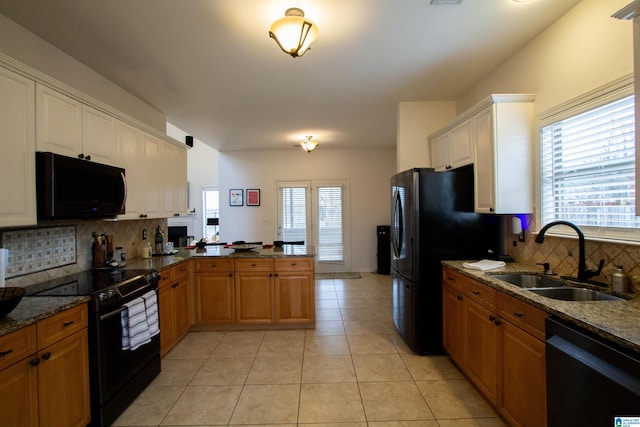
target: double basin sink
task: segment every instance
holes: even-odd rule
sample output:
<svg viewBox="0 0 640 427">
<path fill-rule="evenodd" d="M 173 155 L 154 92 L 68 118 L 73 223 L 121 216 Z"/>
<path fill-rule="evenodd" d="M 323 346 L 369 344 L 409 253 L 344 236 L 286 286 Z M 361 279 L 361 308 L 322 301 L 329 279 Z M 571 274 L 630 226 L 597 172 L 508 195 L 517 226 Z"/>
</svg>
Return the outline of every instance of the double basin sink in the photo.
<svg viewBox="0 0 640 427">
<path fill-rule="evenodd" d="M 623 299 L 606 293 L 595 290 L 570 286 L 559 280 L 533 274 L 524 274 L 517 273 L 513 274 L 491 274 L 491 277 L 513 284 L 533 293 L 546 297 L 559 300 L 572 301 L 594 301 L 617 300 L 623 300 Z"/>
</svg>

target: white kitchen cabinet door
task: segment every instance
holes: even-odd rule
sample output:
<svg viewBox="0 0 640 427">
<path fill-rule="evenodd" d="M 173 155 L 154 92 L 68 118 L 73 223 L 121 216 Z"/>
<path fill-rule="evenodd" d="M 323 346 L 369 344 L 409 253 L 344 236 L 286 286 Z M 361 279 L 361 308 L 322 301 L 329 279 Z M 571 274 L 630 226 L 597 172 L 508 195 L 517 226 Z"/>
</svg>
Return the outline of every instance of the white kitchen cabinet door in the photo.
<svg viewBox="0 0 640 427">
<path fill-rule="evenodd" d="M 475 207 L 475 211 L 483 213 L 495 213 L 494 175 L 494 152 L 493 135 L 492 131 L 493 127 L 491 122 L 493 117 L 492 108 L 488 107 L 473 118 L 475 126 L 475 159 L 474 163 Z"/>
<path fill-rule="evenodd" d="M 71 157 L 77 157 L 82 154 L 82 106 L 80 102 L 43 85 L 37 83 L 36 88 L 36 150 L 51 152 Z"/>
<path fill-rule="evenodd" d="M 0 170 L 0 180 L 3 184 L 0 188 L 0 228 L 14 226 L 33 225 L 37 223 L 36 212 L 35 159 L 35 86 L 34 82 L 8 70 L 0 68 L 0 128 L 0 156 L 2 163 Z"/>
<path fill-rule="evenodd" d="M 474 130 L 473 123 L 472 121 L 466 121 L 451 130 L 450 147 L 450 162 L 451 168 L 455 168 L 470 164 L 473 162 L 473 153 L 472 134 Z"/>
<path fill-rule="evenodd" d="M 95 162 L 111 165 L 116 165 L 116 151 L 117 147 L 116 136 L 116 119 L 113 117 L 91 107 L 86 106 L 82 106 L 82 152 L 85 158 Z"/>
<path fill-rule="evenodd" d="M 139 166 L 143 172 L 144 179 L 143 188 L 144 199 L 143 212 L 144 217 L 153 218 L 159 218 L 166 217 L 164 209 L 164 185 L 165 179 L 162 175 L 164 172 L 162 168 L 161 156 L 161 152 L 163 141 L 144 132 L 143 137 L 143 160 Z"/>
<path fill-rule="evenodd" d="M 125 207 L 126 214 L 117 216 L 120 219 L 138 219 L 143 215 L 144 199 L 144 177 L 143 175 L 145 171 L 143 157 L 142 132 L 134 127 L 118 122 L 115 127 L 116 129 L 116 149 L 117 165 L 125 169 L 125 173 L 127 184 L 127 195 Z"/>
<path fill-rule="evenodd" d="M 431 163 L 431 167 L 438 171 L 443 171 L 448 169 L 450 165 L 450 133 L 446 133 L 438 136 L 430 140 Z"/>
</svg>

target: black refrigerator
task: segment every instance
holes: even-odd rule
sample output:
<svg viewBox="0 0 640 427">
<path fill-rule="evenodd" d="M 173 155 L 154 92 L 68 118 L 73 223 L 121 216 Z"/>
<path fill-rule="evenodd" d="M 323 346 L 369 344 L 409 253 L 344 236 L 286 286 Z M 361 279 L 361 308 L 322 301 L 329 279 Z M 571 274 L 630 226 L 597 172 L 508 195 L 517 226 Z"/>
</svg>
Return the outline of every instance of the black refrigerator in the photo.
<svg viewBox="0 0 640 427">
<path fill-rule="evenodd" d="M 423 168 L 407 170 L 391 178 L 391 236 L 392 315 L 397 331 L 416 354 L 442 354 L 442 260 L 451 260 L 495 258 L 499 248 L 499 223 L 497 215 L 474 214 L 474 191 L 473 164 L 446 172 L 436 172 L 432 169 Z"/>
</svg>

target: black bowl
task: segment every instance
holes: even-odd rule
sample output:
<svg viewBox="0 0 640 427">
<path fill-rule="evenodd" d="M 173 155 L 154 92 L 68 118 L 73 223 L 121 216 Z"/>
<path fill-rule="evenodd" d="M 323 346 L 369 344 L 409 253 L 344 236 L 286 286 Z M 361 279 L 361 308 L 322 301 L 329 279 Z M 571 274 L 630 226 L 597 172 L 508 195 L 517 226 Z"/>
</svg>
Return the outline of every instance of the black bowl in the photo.
<svg viewBox="0 0 640 427">
<path fill-rule="evenodd" d="M 21 287 L 7 287 L 3 288 L 0 288 L 0 319 L 4 318 L 8 314 L 16 307 L 21 300 L 25 294 L 25 289 Z"/>
</svg>

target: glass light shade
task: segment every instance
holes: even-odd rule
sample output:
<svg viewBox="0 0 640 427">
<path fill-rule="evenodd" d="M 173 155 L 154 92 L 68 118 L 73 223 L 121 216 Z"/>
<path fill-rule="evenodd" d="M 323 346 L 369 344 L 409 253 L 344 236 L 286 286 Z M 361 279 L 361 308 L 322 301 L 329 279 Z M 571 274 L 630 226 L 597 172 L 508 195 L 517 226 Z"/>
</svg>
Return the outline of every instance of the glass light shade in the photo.
<svg viewBox="0 0 640 427">
<path fill-rule="evenodd" d="M 307 135 L 307 140 L 300 142 L 300 144 L 305 151 L 309 153 L 310 152 L 314 150 L 319 144 L 320 143 L 311 140 L 312 137 L 308 136 Z"/>
<path fill-rule="evenodd" d="M 290 8 L 285 13 L 285 17 L 276 20 L 272 25 L 269 32 L 270 37 L 274 39 L 280 48 L 286 53 L 294 57 L 302 56 L 310 47 L 310 45 L 318 38 L 318 27 L 311 21 L 304 18 L 304 12 L 296 8 Z"/>
</svg>

